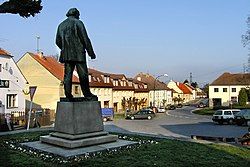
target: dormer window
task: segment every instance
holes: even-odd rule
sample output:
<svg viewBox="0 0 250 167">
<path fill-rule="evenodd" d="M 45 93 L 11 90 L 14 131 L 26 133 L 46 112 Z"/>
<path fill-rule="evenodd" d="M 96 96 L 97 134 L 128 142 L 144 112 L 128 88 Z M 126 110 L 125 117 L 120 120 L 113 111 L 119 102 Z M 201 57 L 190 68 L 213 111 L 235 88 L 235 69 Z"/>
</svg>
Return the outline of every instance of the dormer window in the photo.
<svg viewBox="0 0 250 167">
<path fill-rule="evenodd" d="M 109 76 L 104 76 L 104 83 L 109 83 Z"/>
<path fill-rule="evenodd" d="M 130 81 L 129 80 L 128 84 L 131 88 L 132 85 L 132 82 Z"/>
<path fill-rule="evenodd" d="M 91 78 L 92 78 L 90 74 L 89 76 L 89 82 L 91 82 Z"/>
<path fill-rule="evenodd" d="M 145 84 L 144 87 L 146 89 L 149 87 Z"/>
<path fill-rule="evenodd" d="M 118 86 L 118 80 L 113 80 L 113 84 L 114 86 Z"/>
</svg>

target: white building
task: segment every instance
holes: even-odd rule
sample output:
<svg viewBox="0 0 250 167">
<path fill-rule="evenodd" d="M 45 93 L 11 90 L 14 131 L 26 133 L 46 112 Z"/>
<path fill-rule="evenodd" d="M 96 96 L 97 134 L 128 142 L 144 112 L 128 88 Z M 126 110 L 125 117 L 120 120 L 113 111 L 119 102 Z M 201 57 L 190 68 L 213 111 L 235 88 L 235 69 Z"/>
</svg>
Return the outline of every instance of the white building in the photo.
<svg viewBox="0 0 250 167">
<path fill-rule="evenodd" d="M 169 88 L 166 84 L 158 80 L 149 74 L 140 73 L 136 75 L 135 79 L 142 82 L 147 83 L 149 91 L 149 104 L 150 106 L 161 107 L 167 106 L 168 104 L 172 104 L 173 92 L 173 90 Z"/>
<path fill-rule="evenodd" d="M 225 73 L 223 74 L 210 84 L 209 89 L 209 107 L 229 106 L 230 104 L 239 102 L 238 101 L 239 90 L 240 91 L 242 87 L 243 88 L 249 89 L 250 87 L 250 73 L 244 74 L 235 74 Z"/>
<path fill-rule="evenodd" d="M 25 110 L 25 100 L 23 91 L 27 83 L 26 79 L 25 78 L 22 74 L 14 61 L 12 56 L 6 51 L 0 48 L 0 113 L 24 112 Z"/>
</svg>

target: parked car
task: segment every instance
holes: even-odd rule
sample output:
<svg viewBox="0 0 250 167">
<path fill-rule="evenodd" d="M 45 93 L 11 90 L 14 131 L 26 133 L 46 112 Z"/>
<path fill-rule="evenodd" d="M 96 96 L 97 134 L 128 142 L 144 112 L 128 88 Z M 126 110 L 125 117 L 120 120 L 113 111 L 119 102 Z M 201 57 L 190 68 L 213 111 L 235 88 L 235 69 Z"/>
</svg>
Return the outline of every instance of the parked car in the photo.
<svg viewBox="0 0 250 167">
<path fill-rule="evenodd" d="M 132 119 L 130 120 L 139 119 L 149 119 L 149 120 L 153 118 L 154 116 L 155 118 L 155 112 L 154 114 L 153 110 L 149 109 L 142 109 L 137 112 L 133 114 L 128 114 L 126 115 L 126 119 Z"/>
<path fill-rule="evenodd" d="M 204 108 L 208 106 L 202 102 L 199 103 L 199 105 L 198 103 L 196 107 L 199 108 Z"/>
<path fill-rule="evenodd" d="M 223 109 L 225 110 L 219 109 L 221 110 L 217 110 L 214 114 L 212 118 L 213 121 L 218 123 L 220 124 L 224 124 L 222 123 L 227 122 L 229 124 L 233 124 L 234 122 L 235 114 L 239 113 L 242 110 L 236 109 Z"/>
<path fill-rule="evenodd" d="M 164 107 L 160 107 L 159 109 L 158 107 L 158 113 L 162 113 L 166 112 L 166 109 Z"/>
<path fill-rule="evenodd" d="M 176 109 L 175 105 L 171 105 L 167 107 L 169 111 L 170 110 L 175 110 Z"/>
<path fill-rule="evenodd" d="M 241 125 L 245 124 L 249 126 L 250 126 L 250 109 L 243 109 L 243 110 L 235 115 L 235 121 L 237 125 Z"/>
<path fill-rule="evenodd" d="M 176 108 L 182 108 L 183 106 L 183 105 L 179 103 L 179 104 L 176 105 Z"/>
</svg>

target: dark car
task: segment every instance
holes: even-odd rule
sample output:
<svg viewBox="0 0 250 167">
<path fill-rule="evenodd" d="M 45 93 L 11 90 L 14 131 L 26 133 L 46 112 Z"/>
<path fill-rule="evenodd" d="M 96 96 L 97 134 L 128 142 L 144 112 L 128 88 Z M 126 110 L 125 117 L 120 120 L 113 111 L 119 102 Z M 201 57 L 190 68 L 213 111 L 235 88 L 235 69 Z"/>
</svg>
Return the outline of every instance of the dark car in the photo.
<svg viewBox="0 0 250 167">
<path fill-rule="evenodd" d="M 197 108 L 204 108 L 208 106 L 202 102 L 200 102 L 197 106 Z"/>
<path fill-rule="evenodd" d="M 177 103 L 176 108 L 182 108 L 184 106 L 182 104 L 178 104 Z"/>
<path fill-rule="evenodd" d="M 250 109 L 243 109 L 243 110 L 235 115 L 235 119 L 234 120 L 237 125 L 242 125 L 246 124 L 246 125 L 250 126 Z"/>
<path fill-rule="evenodd" d="M 149 119 L 149 120 L 153 118 L 154 116 L 155 118 L 155 113 L 150 109 L 142 109 L 137 112 L 133 114 L 128 114 L 126 115 L 126 119 L 132 119 L 130 120 L 139 119 Z"/>
<path fill-rule="evenodd" d="M 170 105 L 169 107 L 168 105 L 168 110 L 175 110 L 176 109 L 175 105 Z"/>
</svg>

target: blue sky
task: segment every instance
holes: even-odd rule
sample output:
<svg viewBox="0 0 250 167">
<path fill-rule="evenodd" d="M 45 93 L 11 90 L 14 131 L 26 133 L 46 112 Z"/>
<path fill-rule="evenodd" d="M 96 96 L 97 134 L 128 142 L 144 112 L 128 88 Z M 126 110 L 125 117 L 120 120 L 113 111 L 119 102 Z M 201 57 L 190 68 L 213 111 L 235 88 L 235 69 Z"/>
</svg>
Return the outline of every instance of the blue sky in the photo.
<svg viewBox="0 0 250 167">
<path fill-rule="evenodd" d="M 183 81 L 189 77 L 191 71 L 193 75 L 193 81 L 203 84 L 212 81 L 224 72 L 238 73 L 243 71 L 243 64 L 247 62 L 248 54 L 247 49 L 242 46 L 241 41 L 241 35 L 244 34 L 247 28 L 246 21 L 248 15 L 250 15 L 250 0 L 244 0 L 157 0 L 108 0 L 104 1 L 98 0 L 42 0 L 43 10 L 35 18 L 31 17 L 27 19 L 22 18 L 17 15 L 5 14 L 0 15 L 1 22 L 0 41 L 0 46 L 13 54 L 16 61 L 27 51 L 36 52 L 36 36 L 40 35 L 40 49 L 47 55 L 54 55 L 59 52 L 55 44 L 55 35 L 58 24 L 66 18 L 65 15 L 69 8 L 74 7 L 78 8 L 81 13 L 80 19 L 84 22 L 93 46 L 97 56 L 96 60 L 89 60 L 89 67 L 95 68 L 102 71 L 113 73 L 122 73 L 131 78 L 139 72 L 147 72 L 155 76 L 167 73 L 170 77 L 161 80 L 165 80 L 173 79 L 179 81 Z"/>
</svg>

